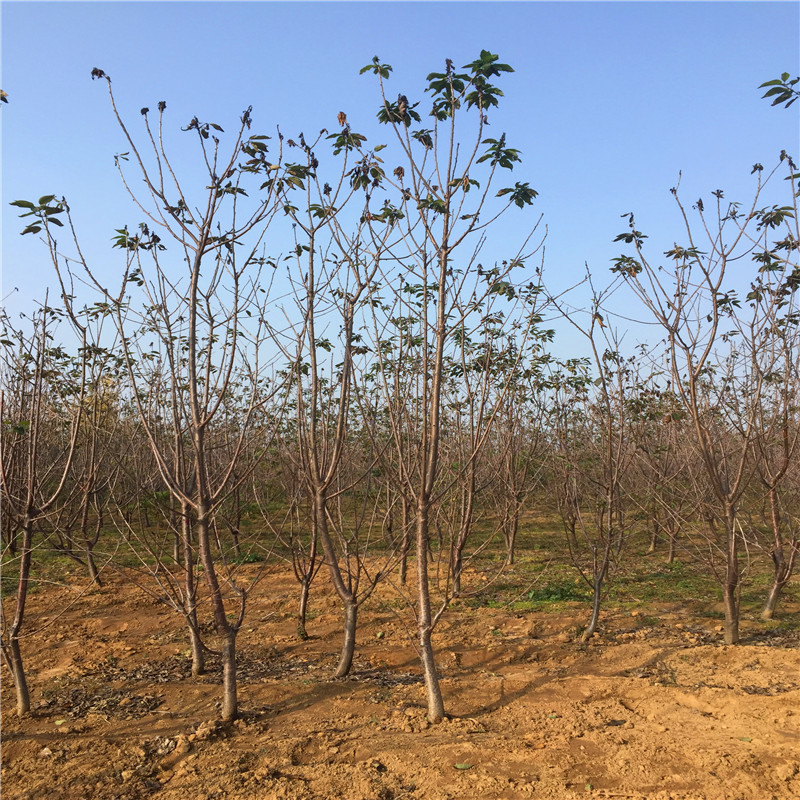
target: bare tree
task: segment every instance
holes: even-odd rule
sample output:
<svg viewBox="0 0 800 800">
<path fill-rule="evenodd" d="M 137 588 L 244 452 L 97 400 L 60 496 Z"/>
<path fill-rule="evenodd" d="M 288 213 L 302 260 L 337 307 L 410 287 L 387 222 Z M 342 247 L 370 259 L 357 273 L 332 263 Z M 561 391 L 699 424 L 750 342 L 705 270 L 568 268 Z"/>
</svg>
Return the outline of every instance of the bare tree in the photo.
<svg viewBox="0 0 800 800">
<path fill-rule="evenodd" d="M 4 373 L 0 394 L 0 415 L 4 426 L 0 464 L 0 482 L 3 499 L 2 515 L 10 517 L 12 528 L 22 536 L 16 544 L 16 588 L 14 594 L 2 592 L 0 644 L 3 658 L 11 673 L 16 695 L 17 713 L 21 716 L 30 712 L 30 699 L 20 644 L 24 622 L 31 572 L 36 526 L 62 502 L 75 457 L 85 404 L 87 382 L 85 361 L 74 362 L 64 348 L 54 343 L 53 328 L 57 318 L 64 314 L 48 306 L 46 300 L 44 306 L 32 316 L 29 332 L 13 328 L 7 318 L 3 318 Z M 39 206 L 47 205 L 53 198 L 41 198 Z M 80 339 L 85 356 L 86 338 Z M 78 337 L 86 331 L 77 329 Z"/>
<path fill-rule="evenodd" d="M 118 112 L 108 75 L 95 68 L 91 77 L 105 81 L 114 114 L 130 150 L 115 159 L 123 184 L 144 219 L 135 232 L 119 228 L 113 244 L 125 254 L 125 268 L 119 289 L 109 290 L 101 274 L 84 257 L 70 219 L 75 251 L 68 261 L 52 248 L 53 261 L 69 304 L 75 269 L 97 291 L 116 322 L 131 398 L 164 484 L 180 506 L 186 532 L 183 543 L 188 569 L 192 535 L 203 571 L 223 664 L 222 719 L 233 720 L 237 715 L 236 636 L 244 618 L 249 587 L 233 580 L 229 571 L 218 573 L 215 552 L 215 514 L 236 483 L 249 473 L 240 463 L 255 432 L 254 419 L 277 388 L 267 371 L 262 344 L 268 333 L 264 239 L 281 204 L 287 177 L 280 168 L 280 151 L 274 164 L 268 158 L 267 136 L 248 134 L 252 123 L 251 109 L 244 110 L 229 147 L 223 149 L 220 126 L 193 118 L 183 130 L 196 137 L 204 175 L 203 188 L 195 196 L 194 181 L 181 181 L 167 152 L 164 124 L 166 102 L 158 103 L 158 127 L 151 126 L 149 109 L 143 107 L 144 144 L 138 145 Z M 177 446 L 169 446 L 161 434 L 164 421 L 154 414 L 148 388 L 157 377 L 170 400 L 174 416 L 170 422 Z M 245 399 L 235 428 L 219 423 L 232 392 L 243 392 Z M 126 165 L 132 160 L 142 187 L 139 191 L 128 178 Z M 176 248 L 180 261 L 170 265 L 164 240 Z M 219 459 L 214 455 L 223 443 L 227 458 Z M 176 609 L 190 618 L 186 604 Z M 251 201 L 249 191 L 260 195 Z"/>
<path fill-rule="evenodd" d="M 789 245 L 797 246 L 795 237 L 790 237 L 778 247 L 760 254 L 761 271 L 752 284 L 747 300 L 755 312 L 740 334 L 748 360 L 744 366 L 740 397 L 753 405 L 753 429 L 750 441 L 755 473 L 763 495 L 761 502 L 763 525 L 768 532 L 766 548 L 773 563 L 773 577 L 762 614 L 763 619 L 772 619 L 781 592 L 792 576 L 800 548 L 800 531 L 795 511 L 797 499 L 793 471 L 800 453 L 800 419 L 797 399 L 800 394 L 800 314 L 796 293 L 800 271 L 796 265 L 788 276 L 781 267 L 780 254 Z"/>
<path fill-rule="evenodd" d="M 671 265 L 665 268 L 645 254 L 645 235 L 636 229 L 633 214 L 628 215 L 630 229 L 616 238 L 633 246 L 636 254 L 617 257 L 613 270 L 622 275 L 652 317 L 666 333 L 671 383 L 692 423 L 699 453 L 711 491 L 708 519 L 709 537 L 715 541 L 719 527 L 724 555 L 724 568 L 718 572 L 725 609 L 725 642 L 731 645 L 739 641 L 740 554 L 744 538 L 738 506 L 747 485 L 749 462 L 763 377 L 747 387 L 747 397 L 741 402 L 734 388 L 741 383 L 738 366 L 745 367 L 747 342 L 756 343 L 774 323 L 776 305 L 797 289 L 797 225 L 794 165 L 784 153 L 781 162 L 765 179 L 760 163 L 753 168 L 757 181 L 752 202 L 743 212 L 739 203 L 727 203 L 721 190 L 713 192 L 715 205 L 707 214 L 702 198 L 695 203 L 696 223 L 690 222 L 689 214 L 679 198 L 677 188 L 672 190 L 684 225 L 685 245 L 676 244 L 665 253 Z M 749 320 L 744 321 L 739 312 L 741 305 L 731 264 L 747 258 L 758 264 L 757 274 L 769 274 L 771 283 L 782 288 L 767 303 L 751 303 Z M 766 186 L 781 166 L 788 167 L 792 192 L 789 205 L 758 208 Z M 750 333 L 733 344 L 745 325 Z M 784 239 L 774 239 L 779 230 L 784 230 Z M 727 435 L 733 428 L 739 435 Z"/>
<path fill-rule="evenodd" d="M 400 93 L 394 102 L 386 97 L 386 83 L 393 69 L 376 58 L 362 70 L 379 76 L 382 101 L 378 119 L 391 127 L 398 154 L 391 176 L 380 170 L 364 178 L 394 189 L 400 197 L 396 205 L 386 201 L 381 212 L 369 210 L 370 215 L 397 220 L 399 236 L 388 248 L 380 281 L 392 292 L 388 310 L 376 308 L 372 336 L 377 358 L 377 380 L 384 402 L 392 458 L 384 461 L 386 468 L 396 470 L 393 477 L 398 488 L 413 505 L 416 546 L 416 599 L 414 607 L 418 648 L 426 686 L 429 721 L 439 722 L 445 713 L 432 646 L 432 633 L 447 605 L 446 597 L 433 608 L 427 555 L 439 498 L 440 460 L 447 353 L 454 332 L 469 324 L 467 307 L 478 309 L 488 295 L 504 291 L 512 283 L 511 273 L 525 262 L 522 254 L 491 270 L 479 272 L 477 258 L 481 235 L 511 203 L 521 208 L 531 203 L 537 194 L 526 182 L 503 188 L 497 194 L 509 202 L 495 210 L 488 197 L 497 169 L 512 168 L 520 159 L 518 151 L 507 146 L 505 133 L 497 139 L 485 138 L 487 116 L 497 104 L 500 90 L 489 81 L 513 69 L 499 61 L 497 56 L 483 50 L 478 59 L 459 70 L 447 59 L 444 72 L 429 74 L 427 91 L 432 94 L 431 128 L 424 128 L 417 103 Z M 391 359 L 385 334 L 397 327 L 390 320 L 402 320 L 414 343 L 407 351 L 416 364 L 411 385 L 396 386 L 396 360 Z M 462 142 L 456 118 L 473 114 L 473 137 Z M 471 237 L 474 243 L 471 256 L 459 263 L 456 255 Z"/>
<path fill-rule="evenodd" d="M 344 608 L 344 640 L 335 676 L 342 677 L 349 672 L 355 651 L 358 608 L 372 592 L 382 573 L 377 569 L 362 585 L 362 579 L 368 575 L 363 547 L 356 535 L 357 523 L 347 531 L 335 522 L 330 504 L 351 488 L 341 477 L 342 460 L 350 431 L 354 358 L 367 352 L 355 327 L 358 311 L 370 298 L 384 245 L 393 228 L 389 222 L 380 233 L 369 229 L 372 215 L 359 209 L 354 219 L 350 207 L 368 197 L 380 159 L 365 146 L 365 137 L 352 130 L 343 112 L 340 116 L 341 130 L 327 137 L 341 163 L 331 172 L 320 150 L 325 130 L 310 144 L 302 134 L 289 142 L 301 150 L 303 163 L 285 165 L 299 190 L 285 207 L 293 225 L 295 240 L 288 277 L 294 296 L 294 309 L 286 309 L 286 342 L 280 346 L 288 362 L 294 391 L 295 422 L 292 439 L 296 448 L 284 450 L 293 459 L 300 484 L 309 501 L 311 530 L 307 561 L 298 576 L 307 599 L 307 586 L 314 572 L 317 542 L 322 548 L 330 577 Z"/>
<path fill-rule="evenodd" d="M 561 497 L 559 505 L 568 535 L 567 539 L 573 564 L 592 592 L 592 611 L 589 622 L 582 635 L 582 641 L 588 641 L 596 630 L 606 589 L 618 565 L 630 524 L 628 519 L 630 468 L 632 455 L 628 400 L 631 394 L 631 383 L 635 374 L 630 361 L 621 354 L 618 334 L 604 321 L 603 304 L 614 287 L 597 292 L 587 277 L 592 295 L 585 323 L 578 311 L 566 307 L 561 300 L 553 300 L 562 315 L 587 342 L 590 355 L 572 375 L 558 381 L 559 394 L 555 424 L 557 447 L 555 451 L 556 469 L 561 475 Z"/>
</svg>

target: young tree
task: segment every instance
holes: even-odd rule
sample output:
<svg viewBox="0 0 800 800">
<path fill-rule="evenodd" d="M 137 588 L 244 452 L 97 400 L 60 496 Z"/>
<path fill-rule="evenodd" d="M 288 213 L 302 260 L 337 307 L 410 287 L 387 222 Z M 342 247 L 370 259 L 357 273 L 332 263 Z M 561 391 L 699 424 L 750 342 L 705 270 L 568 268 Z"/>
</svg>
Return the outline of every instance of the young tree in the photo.
<svg viewBox="0 0 800 800">
<path fill-rule="evenodd" d="M 54 343 L 53 326 L 63 313 L 49 307 L 46 300 L 44 306 L 32 316 L 29 332 L 13 328 L 7 318 L 3 317 L 4 378 L 0 387 L 0 417 L 3 421 L 2 447 L 0 454 L 0 481 L 3 502 L 2 513 L 11 520 L 11 528 L 22 535 L 15 548 L 16 584 L 14 593 L 2 591 L 0 651 L 11 673 L 16 695 L 17 713 L 21 716 L 30 712 L 30 698 L 20 644 L 24 622 L 32 564 L 36 526 L 56 509 L 63 499 L 74 461 L 84 412 L 86 392 L 86 338 L 81 338 L 83 359 L 73 360 L 64 348 Z M 41 198 L 39 205 L 46 205 L 52 198 Z M 4 573 L 11 563 L 5 561 Z M 77 335 L 86 334 L 80 328 Z"/>
<path fill-rule="evenodd" d="M 747 486 L 748 469 L 763 378 L 746 387 L 741 381 L 747 359 L 740 355 L 762 338 L 774 324 L 779 307 L 800 285 L 796 254 L 798 240 L 794 164 L 783 152 L 780 164 L 764 179 L 762 165 L 754 165 L 757 182 L 751 204 L 743 212 L 739 203 L 726 203 L 722 190 L 714 191 L 715 207 L 707 213 L 702 198 L 693 205 L 697 215 L 694 225 L 676 190 L 672 189 L 684 226 L 686 241 L 664 252 L 669 264 L 664 267 L 646 254 L 645 235 L 636 229 L 633 214 L 629 214 L 629 230 L 616 238 L 634 247 L 635 254 L 617 257 L 613 271 L 621 274 L 645 308 L 666 334 L 671 384 L 693 425 L 695 441 L 712 495 L 708 499 L 709 538 L 716 540 L 719 527 L 725 564 L 718 573 L 725 607 L 725 642 L 738 643 L 740 564 L 743 532 L 738 504 Z M 761 291 L 755 284 L 751 291 L 749 319 L 743 318 L 732 264 L 750 258 L 755 265 L 756 282 L 767 279 L 776 289 L 765 302 L 753 302 L 753 294 Z M 792 196 L 787 205 L 758 208 L 768 182 L 781 167 L 788 168 Z M 740 336 L 745 326 L 749 333 L 746 337 Z M 725 349 L 732 353 L 726 360 Z"/>
<path fill-rule="evenodd" d="M 659 363 L 646 363 L 645 370 L 635 381 L 634 392 L 628 401 L 636 475 L 634 479 L 637 485 L 632 494 L 632 499 L 650 527 L 650 540 L 649 553 L 656 553 L 658 542 L 665 539 L 667 546 L 665 560 L 669 565 L 675 560 L 678 538 L 683 527 L 695 518 L 697 506 L 693 501 L 692 482 L 688 478 L 691 473 L 692 453 L 687 449 L 686 442 L 691 440 L 691 431 L 686 429 L 686 415 L 681 404 L 669 386 L 662 386 L 659 381 L 663 373 Z M 643 346 L 640 356 L 645 360 L 648 354 Z"/>
<path fill-rule="evenodd" d="M 619 338 L 601 313 L 604 301 L 613 287 L 603 292 L 596 292 L 589 277 L 592 294 L 590 307 L 584 323 L 574 309 L 567 309 L 560 300 L 552 299 L 562 315 L 587 342 L 590 354 L 586 360 L 573 366 L 575 374 L 559 378 L 556 384 L 559 393 L 554 420 L 556 436 L 555 467 L 561 478 L 560 508 L 565 525 L 571 558 L 581 577 L 592 591 L 592 613 L 581 640 L 587 642 L 596 630 L 607 585 L 617 568 L 629 528 L 628 514 L 630 485 L 630 468 L 632 456 L 629 408 L 634 372 L 630 360 L 621 355 Z"/>
<path fill-rule="evenodd" d="M 249 588 L 227 579 L 227 588 L 218 573 L 214 548 L 215 514 L 234 486 L 234 473 L 240 481 L 250 468 L 240 464 L 255 430 L 254 419 L 276 388 L 268 375 L 263 344 L 268 332 L 266 305 L 268 296 L 263 247 L 271 222 L 282 207 L 287 177 L 280 167 L 280 149 L 275 164 L 268 159 L 267 136 L 248 133 L 252 123 L 250 107 L 243 112 L 229 148 L 223 148 L 221 126 L 192 118 L 184 130 L 197 139 L 205 189 L 198 189 L 194 179 L 180 179 L 168 153 L 164 128 L 166 102 L 158 103 L 158 126 L 152 126 L 149 108 L 143 108 L 144 144 L 137 143 L 118 112 L 108 75 L 95 68 L 91 77 L 106 82 L 113 112 L 130 149 L 115 159 L 124 186 L 145 220 L 134 233 L 125 227 L 118 230 L 114 245 L 125 254 L 125 267 L 119 289 L 108 289 L 105 278 L 83 257 L 73 228 L 76 253 L 71 262 L 63 261 L 53 247 L 53 261 L 63 286 L 69 286 L 76 261 L 115 319 L 132 401 L 164 484 L 182 510 L 187 571 L 193 536 L 211 606 L 223 665 L 222 719 L 231 720 L 237 716 L 236 636 L 244 618 Z M 148 386 L 161 385 L 174 415 L 170 421 L 176 447 L 162 436 L 163 420 L 154 415 Z M 220 423 L 227 399 L 242 391 L 245 397 L 235 429 Z M 132 160 L 142 189 L 135 189 L 125 166 Z M 176 249 L 177 263 L 170 263 L 164 241 Z M 227 459 L 215 458 L 224 442 Z M 187 597 L 192 593 L 187 576 Z M 190 618 L 188 607 L 180 610 Z"/>
<path fill-rule="evenodd" d="M 286 164 L 305 198 L 300 209 L 299 191 L 287 209 L 296 235 L 289 280 L 293 288 L 296 309 L 287 313 L 287 343 L 281 347 L 290 365 L 294 397 L 295 420 L 292 457 L 311 508 L 311 535 L 308 561 L 299 578 L 305 590 L 312 575 L 317 542 L 322 546 L 331 581 L 344 607 L 344 641 L 335 677 L 347 676 L 353 661 L 359 607 L 373 591 L 382 573 L 378 569 L 363 585 L 361 579 L 367 575 L 365 555 L 353 528 L 347 534 L 341 526 L 336 537 L 330 503 L 351 488 L 341 477 L 342 460 L 350 432 L 354 358 L 367 352 L 355 327 L 358 310 L 368 302 L 390 227 L 368 236 L 368 213 L 361 213 L 353 233 L 347 230 L 348 207 L 362 199 L 372 181 L 365 185 L 361 178 L 379 167 L 378 157 L 364 147 L 365 137 L 353 131 L 341 113 L 342 131 L 329 135 L 335 156 L 342 155 L 340 167 L 325 181 L 319 153 L 325 131 L 310 145 L 301 134 L 297 146 L 303 154 L 303 164 Z"/>
<path fill-rule="evenodd" d="M 800 269 L 795 265 L 788 276 L 782 267 L 781 258 L 785 246 L 779 246 L 759 253 L 760 270 L 747 296 L 747 301 L 753 312 L 748 323 L 740 328 L 741 344 L 746 360 L 741 369 L 739 397 L 752 403 L 752 434 L 749 438 L 755 473 L 763 495 L 759 506 L 766 511 L 762 515 L 768 534 L 768 551 L 775 570 L 762 615 L 764 619 L 772 619 L 781 592 L 791 578 L 800 548 L 796 515 L 792 509 L 796 504 L 792 470 L 800 453 L 800 419 L 798 404 L 800 393 L 800 309 L 798 305 L 797 289 L 800 284 Z M 790 236 L 782 245 L 797 245 L 796 237 Z M 744 437 L 745 431 L 737 424 L 737 434 Z M 742 414 L 735 417 L 737 423 L 749 416 Z"/>
<path fill-rule="evenodd" d="M 492 461 L 488 466 L 496 479 L 491 491 L 491 501 L 498 519 L 506 550 L 506 566 L 514 564 L 517 537 L 522 511 L 534 491 L 542 486 L 545 476 L 549 442 L 547 434 L 547 382 L 546 371 L 550 363 L 550 357 L 545 349 L 554 336 L 554 330 L 537 330 L 532 333 L 528 351 L 519 363 L 509 364 L 511 371 L 509 384 L 494 427 L 490 449 Z"/>
<path fill-rule="evenodd" d="M 499 169 L 512 169 L 520 160 L 519 152 L 507 145 L 505 133 L 496 138 L 485 138 L 487 118 L 503 93 L 491 80 L 513 69 L 486 50 L 459 71 L 448 58 L 444 71 L 429 74 L 427 91 L 431 94 L 430 128 L 424 127 L 417 103 L 400 93 L 395 102 L 388 99 L 385 86 L 393 68 L 376 58 L 361 71 L 374 73 L 379 79 L 382 102 L 377 117 L 393 131 L 397 155 L 391 175 L 378 166 L 362 177 L 363 182 L 396 192 L 397 201 L 386 200 L 380 211 L 367 207 L 375 230 L 395 221 L 398 233 L 382 260 L 381 283 L 391 295 L 380 308 L 373 304 L 372 346 L 377 362 L 375 376 L 382 397 L 392 455 L 382 461 L 399 490 L 413 506 L 416 547 L 416 601 L 414 605 L 418 649 L 426 685 L 429 721 L 439 722 L 445 713 L 432 646 L 432 634 L 447 605 L 447 596 L 433 606 L 427 555 L 431 540 L 431 528 L 441 496 L 440 446 L 442 441 L 443 401 L 448 353 L 455 331 L 478 324 L 481 306 L 490 295 L 511 291 L 514 271 L 526 261 L 522 254 L 495 268 L 479 271 L 477 259 L 484 233 L 501 212 L 512 205 L 522 208 L 532 203 L 537 193 L 526 183 L 518 182 L 495 193 L 507 201 L 497 209 L 489 194 Z M 396 384 L 397 362 L 392 356 L 394 320 L 413 338 L 405 353 L 414 365 L 413 379 L 401 387 Z M 472 139 L 461 139 L 461 119 L 472 116 Z M 471 254 L 460 260 L 458 256 L 473 240 Z M 370 426 L 377 433 L 377 419 Z"/>
</svg>

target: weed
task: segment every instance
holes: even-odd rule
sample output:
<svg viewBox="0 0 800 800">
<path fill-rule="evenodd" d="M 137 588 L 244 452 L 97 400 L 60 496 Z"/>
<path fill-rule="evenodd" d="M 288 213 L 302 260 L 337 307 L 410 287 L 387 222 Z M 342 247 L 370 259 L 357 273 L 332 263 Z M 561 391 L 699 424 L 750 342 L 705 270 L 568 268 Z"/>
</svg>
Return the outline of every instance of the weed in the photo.
<svg viewBox="0 0 800 800">
<path fill-rule="evenodd" d="M 243 555 L 238 558 L 232 560 L 233 563 L 241 565 L 244 564 L 258 563 L 264 560 L 263 556 L 260 554 L 251 552 Z"/>
<path fill-rule="evenodd" d="M 588 592 L 582 587 L 571 584 L 555 584 L 532 589 L 526 596 L 527 600 L 534 602 L 542 603 L 572 601 L 583 601 L 588 599 Z"/>
</svg>

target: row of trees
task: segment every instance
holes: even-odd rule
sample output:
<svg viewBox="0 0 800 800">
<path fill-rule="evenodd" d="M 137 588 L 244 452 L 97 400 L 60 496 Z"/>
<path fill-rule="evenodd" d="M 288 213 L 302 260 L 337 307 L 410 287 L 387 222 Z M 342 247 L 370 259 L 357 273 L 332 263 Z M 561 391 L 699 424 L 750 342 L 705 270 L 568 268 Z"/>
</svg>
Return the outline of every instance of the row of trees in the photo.
<svg viewBox="0 0 800 800">
<path fill-rule="evenodd" d="M 474 62 L 427 76 L 431 109 L 425 120 L 403 93 L 392 102 L 385 91 L 392 68 L 376 58 L 362 70 L 376 76 L 391 144 L 370 147 L 340 112 L 337 131 L 294 140 L 251 133 L 252 111 L 246 109 L 226 147 L 221 126 L 192 119 L 183 130 L 197 138 L 204 179 L 180 178 L 166 146 L 165 103 L 158 103 L 157 124 L 143 107 L 143 137 L 133 137 L 116 107 L 110 79 L 98 68 L 91 76 L 104 82 L 129 151 L 115 158 L 123 182 L 143 219 L 136 229 L 118 229 L 114 241 L 123 262 L 117 284 L 85 258 L 65 200 L 17 201 L 29 233 L 42 235 L 58 280 L 61 296 L 18 326 L 5 319 L 2 407 L 3 547 L 8 563 L 16 566 L 15 594 L 4 589 L 2 653 L 13 675 L 19 713 L 30 708 L 20 644 L 33 558 L 37 548 L 55 549 L 86 564 L 91 579 L 100 583 L 105 564 L 121 569 L 184 618 L 191 647 L 193 675 L 204 672 L 206 653 L 215 652 L 223 663 L 223 719 L 237 715 L 236 642 L 251 597 L 275 558 L 291 559 L 300 586 L 298 634 L 304 636 L 309 590 L 320 569 L 326 569 L 343 606 L 343 646 L 335 675 L 346 676 L 353 662 L 359 610 L 381 581 L 391 582 L 404 599 L 425 679 L 431 722 L 445 715 L 431 637 L 453 597 L 471 590 L 469 563 L 495 538 L 502 538 L 511 564 L 521 515 L 544 492 L 556 498 L 574 563 L 594 592 L 587 638 L 597 626 L 603 597 L 633 529 L 646 525 L 674 558 L 678 539 L 699 550 L 719 579 L 726 605 L 726 642 L 738 640 L 741 552 L 769 550 L 776 571 L 764 614 L 771 615 L 794 566 L 798 548 L 798 359 L 796 174 L 790 157 L 758 183 L 752 207 L 744 211 L 718 197 L 715 220 L 696 203 L 702 245 L 683 205 L 687 244 L 667 253 L 668 268 L 650 260 L 634 220 L 619 238 L 633 249 L 615 261 L 613 281 L 630 288 L 665 332 L 665 342 L 633 356 L 624 354 L 606 307 L 610 290 L 591 287 L 590 308 L 581 314 L 547 291 L 537 259 L 543 242 L 536 223 L 507 258 L 484 267 L 481 257 L 494 221 L 507 210 L 531 205 L 537 194 L 526 182 L 496 185 L 521 159 L 505 138 L 488 138 L 486 126 L 503 93 L 495 83 L 512 68 L 484 50 Z M 588 357 L 559 361 L 548 352 L 554 333 L 542 323 L 546 306 L 556 308 L 586 342 Z M 763 189 L 784 166 L 790 171 L 791 204 L 759 209 Z M 749 262 L 752 286 L 741 308 L 729 263 Z M 284 256 L 274 257 L 272 239 L 287 236 Z M 203 637 L 205 615 L 212 618 L 216 636 Z"/>
</svg>

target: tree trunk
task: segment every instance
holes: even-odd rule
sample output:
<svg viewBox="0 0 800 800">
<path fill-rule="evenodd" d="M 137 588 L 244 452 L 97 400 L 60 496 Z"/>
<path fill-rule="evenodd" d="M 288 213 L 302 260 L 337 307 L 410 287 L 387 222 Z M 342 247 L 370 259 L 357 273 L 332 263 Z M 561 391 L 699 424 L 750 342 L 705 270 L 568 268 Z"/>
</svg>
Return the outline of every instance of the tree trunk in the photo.
<svg viewBox="0 0 800 800">
<path fill-rule="evenodd" d="M 345 613 L 343 637 L 343 645 L 338 665 L 334 677 L 337 678 L 343 677 L 349 674 L 351 668 L 355 650 L 358 608 L 358 604 L 354 602 L 348 602 L 345 607 Z"/>
<path fill-rule="evenodd" d="M 457 545 L 453 547 L 452 560 L 452 592 L 454 597 L 458 597 L 461 592 L 461 578 L 463 570 L 463 549 Z"/>
<path fill-rule="evenodd" d="M 778 579 L 776 574 L 773 580 L 760 617 L 764 620 L 773 620 L 778 600 L 782 589 L 785 584 Z"/>
<path fill-rule="evenodd" d="M 20 549 L 20 562 L 16 594 L 16 607 L 13 619 L 8 627 L 8 644 L 2 648 L 10 669 L 16 693 L 17 707 L 17 712 L 20 717 L 30 712 L 30 697 L 19 642 L 19 635 L 23 626 L 27 597 L 30 572 L 34 521 L 32 514 L 27 512 L 22 527 L 22 539 Z"/>
<path fill-rule="evenodd" d="M 668 550 L 666 560 L 666 564 L 671 564 L 675 561 L 676 550 L 677 532 L 674 530 L 670 530 L 668 536 Z"/>
<path fill-rule="evenodd" d="M 420 656 L 427 696 L 428 710 L 427 719 L 432 723 L 439 723 L 444 717 L 444 706 L 437 672 L 432 644 L 432 633 L 433 629 L 428 570 L 427 553 L 429 545 L 428 516 L 428 506 L 425 498 L 420 498 L 417 509 L 417 546 L 418 622 Z"/>
<path fill-rule="evenodd" d="M 591 617 L 587 627 L 581 637 L 581 642 L 586 643 L 591 639 L 596 630 L 598 624 L 601 607 L 603 579 L 601 576 L 595 576 L 593 583 L 593 604 Z"/>
<path fill-rule="evenodd" d="M 445 713 L 444 705 L 435 662 L 434 652 L 432 644 L 432 629 L 420 629 L 419 643 L 420 647 L 420 656 L 426 690 L 428 711 L 427 716 L 428 721 L 432 723 L 439 723 L 444 719 Z"/>
<path fill-rule="evenodd" d="M 238 527 L 234 527 L 230 526 L 230 532 L 233 543 L 234 554 L 234 558 L 238 561 L 242 558 L 240 542 L 240 532 Z"/>
<path fill-rule="evenodd" d="M 407 566 L 408 554 L 410 549 L 411 537 L 409 506 L 408 500 L 403 495 L 402 502 L 402 521 L 403 535 L 400 555 L 399 576 L 400 584 L 405 586 L 407 582 Z"/>
<path fill-rule="evenodd" d="M 211 521 L 208 515 L 208 506 L 202 501 L 199 505 L 196 522 L 199 551 L 210 596 L 214 617 L 216 632 L 223 641 L 222 655 L 223 673 L 223 688 L 222 719 L 227 722 L 235 720 L 238 712 L 237 701 L 235 648 L 237 630 L 228 621 L 224 602 L 218 581 L 211 550 Z"/>
<path fill-rule="evenodd" d="M 773 619 L 777 603 L 784 588 L 791 578 L 798 548 L 794 547 L 787 562 L 784 556 L 783 548 L 772 550 L 770 554 L 773 561 L 774 569 L 773 579 L 761 616 L 765 620 Z"/>
<path fill-rule="evenodd" d="M 727 582 L 723 588 L 723 596 L 725 611 L 725 617 L 724 640 L 725 644 L 731 645 L 739 643 L 739 614 L 738 599 L 736 595 L 736 585 L 729 585 Z"/>
<path fill-rule="evenodd" d="M 94 557 L 91 549 L 87 545 L 86 554 L 86 558 L 89 572 L 92 583 L 99 587 L 103 587 L 103 584 L 98 571 Z"/>
<path fill-rule="evenodd" d="M 306 628 L 306 623 L 307 611 L 310 588 L 310 576 L 304 575 L 301 581 L 301 591 L 298 615 L 298 622 L 297 629 L 298 637 L 305 642 L 309 637 Z"/>
<path fill-rule="evenodd" d="M 739 643 L 739 602 L 738 593 L 739 575 L 738 552 L 738 538 L 735 528 L 735 517 L 732 509 L 728 509 L 725 519 L 725 523 L 727 542 L 727 560 L 725 581 L 723 587 L 723 597 L 725 612 L 725 626 L 724 639 L 725 643 L 730 645 Z"/>
<path fill-rule="evenodd" d="M 344 641 L 341 656 L 334 677 L 343 677 L 349 672 L 352 662 L 355 646 L 357 614 L 358 606 L 354 592 L 346 585 L 330 535 L 327 518 L 327 497 L 324 489 L 318 489 L 315 493 L 313 523 L 315 527 L 315 534 L 322 543 L 325 558 L 328 564 L 330 577 L 337 593 L 345 606 L 344 633 Z"/>
<path fill-rule="evenodd" d="M 650 540 L 649 545 L 647 552 L 648 554 L 652 554 L 656 552 L 658 539 L 659 529 L 659 524 L 657 520 L 653 519 L 652 523 Z"/>
<path fill-rule="evenodd" d="M 781 517 L 779 506 L 777 490 L 774 485 L 769 487 L 770 512 L 773 535 L 773 548 L 770 554 L 774 569 L 773 580 L 761 615 L 762 619 L 768 620 L 773 619 L 778 600 L 783 589 L 790 579 L 793 572 L 799 544 L 792 541 L 789 560 L 787 561 L 784 554 L 784 542 L 781 527 Z"/>
<path fill-rule="evenodd" d="M 506 555 L 505 566 L 513 566 L 515 559 L 515 545 L 518 532 L 519 522 L 519 507 L 516 507 L 510 516 L 504 529 L 504 534 L 506 549 Z"/>
<path fill-rule="evenodd" d="M 186 504 L 182 504 L 181 511 L 181 533 L 184 564 L 184 607 L 187 618 L 192 659 L 192 676 L 196 677 L 205 673 L 205 653 L 200 639 L 196 607 L 197 593 L 197 585 L 194 568 L 194 551 L 192 539 L 192 527 L 190 507 Z"/>
<path fill-rule="evenodd" d="M 205 673 L 205 653 L 197 627 L 198 623 L 196 613 L 196 609 L 192 607 L 191 612 L 192 617 L 189 626 L 189 634 L 192 662 L 191 673 L 194 678 Z"/>
<path fill-rule="evenodd" d="M 9 640 L 7 654 L 5 649 L 3 654 L 7 656 L 7 663 L 11 672 L 16 696 L 16 708 L 18 716 L 22 716 L 27 715 L 30 711 L 30 696 L 19 644 L 19 640 L 16 635 L 12 635 Z"/>
<path fill-rule="evenodd" d="M 237 685 L 236 646 L 236 632 L 230 627 L 225 637 L 222 652 L 223 676 L 223 696 L 221 717 L 224 722 L 233 722 L 238 717 Z"/>
</svg>

